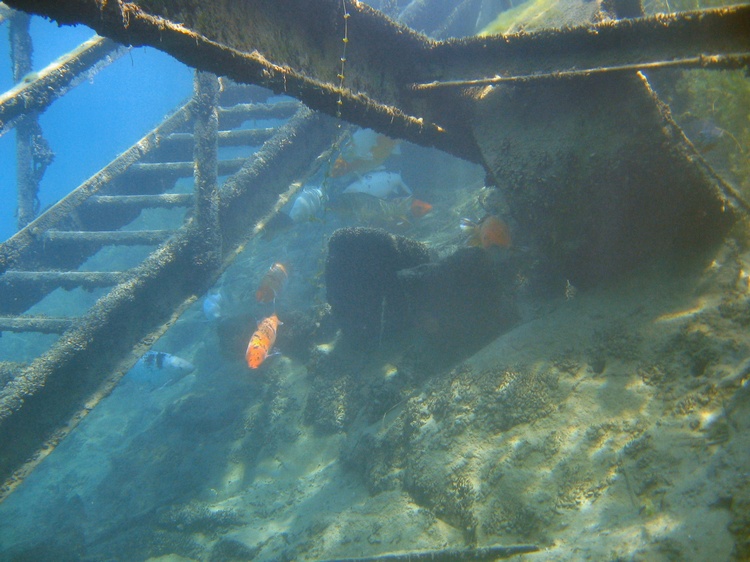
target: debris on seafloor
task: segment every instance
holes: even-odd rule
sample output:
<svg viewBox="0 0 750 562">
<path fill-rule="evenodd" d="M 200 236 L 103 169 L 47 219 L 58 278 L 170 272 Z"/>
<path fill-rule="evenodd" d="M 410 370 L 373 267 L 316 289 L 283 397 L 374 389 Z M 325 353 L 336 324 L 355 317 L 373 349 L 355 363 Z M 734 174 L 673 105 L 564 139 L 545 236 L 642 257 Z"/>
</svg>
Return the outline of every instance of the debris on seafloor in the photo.
<svg viewBox="0 0 750 562">
<path fill-rule="evenodd" d="M 325 274 L 328 301 L 335 319 L 342 331 L 345 339 L 354 346 L 369 349 L 376 349 L 385 337 L 390 338 L 401 332 L 406 323 L 403 299 L 396 274 L 400 270 L 428 262 L 430 258 L 427 247 L 422 243 L 400 236 L 390 234 L 384 230 L 368 228 L 345 228 L 338 230 L 331 236 Z"/>
<path fill-rule="evenodd" d="M 333 559 L 321 562 L 411 562 L 427 560 L 433 562 L 480 561 L 490 561 L 507 558 L 517 555 L 540 551 L 539 547 L 532 545 L 518 545 L 514 546 L 496 546 L 467 549 L 448 549 L 427 551 L 396 553 L 370 557 Z"/>
</svg>

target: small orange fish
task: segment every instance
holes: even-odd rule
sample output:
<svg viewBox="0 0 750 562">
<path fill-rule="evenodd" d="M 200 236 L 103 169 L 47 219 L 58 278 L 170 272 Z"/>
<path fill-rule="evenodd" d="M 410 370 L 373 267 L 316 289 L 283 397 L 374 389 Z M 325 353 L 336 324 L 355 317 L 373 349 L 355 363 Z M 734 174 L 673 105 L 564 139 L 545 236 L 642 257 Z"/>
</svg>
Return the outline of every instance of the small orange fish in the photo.
<svg viewBox="0 0 750 562">
<path fill-rule="evenodd" d="M 412 214 L 415 218 L 420 218 L 432 211 L 432 205 L 426 202 L 417 199 L 413 199 L 411 205 L 410 209 Z"/>
<path fill-rule="evenodd" d="M 257 329 L 252 335 L 249 342 L 246 353 L 246 359 L 248 366 L 252 369 L 257 369 L 264 361 L 268 356 L 269 352 L 274 344 L 276 339 L 277 329 L 280 323 L 278 318 L 275 313 L 260 322 Z"/>
<path fill-rule="evenodd" d="M 486 249 L 492 246 L 496 246 L 506 248 L 510 248 L 512 244 L 510 229 L 506 223 L 494 215 L 490 215 L 481 220 L 478 224 L 466 219 L 461 219 L 460 226 L 462 230 L 470 232 L 470 236 L 467 243 L 472 246 L 480 246 Z"/>
<path fill-rule="evenodd" d="M 263 277 L 256 293 L 256 301 L 264 303 L 269 303 L 274 301 L 285 285 L 288 278 L 288 272 L 286 266 L 278 262 L 273 264 Z"/>
<path fill-rule="evenodd" d="M 337 157 L 330 174 L 334 178 L 354 173 L 362 175 L 380 166 L 394 151 L 400 141 L 379 134 L 369 129 L 363 129 L 356 132 L 342 154 Z"/>
</svg>

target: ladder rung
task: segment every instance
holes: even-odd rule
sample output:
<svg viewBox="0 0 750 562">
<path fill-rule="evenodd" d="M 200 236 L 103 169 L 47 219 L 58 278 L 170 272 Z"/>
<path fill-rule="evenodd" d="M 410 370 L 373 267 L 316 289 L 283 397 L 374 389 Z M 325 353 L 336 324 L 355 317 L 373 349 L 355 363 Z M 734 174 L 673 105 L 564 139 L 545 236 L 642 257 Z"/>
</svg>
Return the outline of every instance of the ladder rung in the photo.
<svg viewBox="0 0 750 562">
<path fill-rule="evenodd" d="M 276 130 L 273 128 L 267 128 L 263 129 L 242 129 L 223 131 L 218 131 L 218 138 L 219 146 L 258 146 L 273 136 Z M 193 133 L 173 133 L 162 141 L 161 147 L 166 143 L 183 144 L 187 147 L 192 147 L 193 141 Z"/>
<path fill-rule="evenodd" d="M 168 230 L 113 231 L 67 231 L 51 230 L 44 234 L 46 243 L 77 244 L 114 245 L 130 246 L 143 245 L 159 245 L 172 235 L 174 231 Z"/>
<path fill-rule="evenodd" d="M 72 325 L 75 320 L 70 318 L 38 317 L 28 316 L 0 316 L 0 332 L 6 331 L 11 332 L 33 332 L 49 334 L 59 334 L 64 332 Z"/>
<path fill-rule="evenodd" d="M 221 125 L 222 119 L 228 118 L 241 118 L 242 120 L 257 119 L 285 119 L 291 117 L 302 105 L 296 101 L 283 101 L 275 103 L 241 103 L 228 107 L 219 107 L 219 119 Z"/>
<path fill-rule="evenodd" d="M 143 208 L 161 208 L 184 207 L 192 205 L 194 200 L 193 194 L 189 193 L 183 194 L 140 195 L 102 196 L 92 196 L 86 200 L 86 205 L 93 206 L 123 206 Z"/>
<path fill-rule="evenodd" d="M 134 174 L 159 174 L 170 175 L 180 177 L 191 177 L 193 173 L 194 162 L 167 162 L 163 163 L 139 163 L 132 165 L 127 172 Z M 218 162 L 218 172 L 220 176 L 229 175 L 234 173 L 240 169 L 247 159 L 245 158 L 234 158 L 236 159 L 222 160 Z"/>
<path fill-rule="evenodd" d="M 123 272 L 81 272 L 75 271 L 71 272 L 63 271 L 6 271 L 0 278 L 0 289 L 5 285 L 46 285 L 70 290 L 78 287 L 89 289 L 113 286 L 127 278 L 127 274 Z"/>
</svg>

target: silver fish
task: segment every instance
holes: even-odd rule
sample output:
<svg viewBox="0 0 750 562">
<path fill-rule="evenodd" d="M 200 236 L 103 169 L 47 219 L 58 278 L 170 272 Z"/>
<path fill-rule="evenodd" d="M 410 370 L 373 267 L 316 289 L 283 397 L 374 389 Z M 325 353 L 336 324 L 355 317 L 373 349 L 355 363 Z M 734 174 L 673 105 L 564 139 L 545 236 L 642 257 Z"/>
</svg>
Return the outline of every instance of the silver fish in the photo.
<svg viewBox="0 0 750 562">
<path fill-rule="evenodd" d="M 163 352 L 149 351 L 144 354 L 127 374 L 125 378 L 140 385 L 155 389 L 174 383 L 195 370 L 194 365 L 185 359 Z"/>
<path fill-rule="evenodd" d="M 321 188 L 315 187 L 307 187 L 297 197 L 289 213 L 289 215 L 295 223 L 307 221 L 315 217 L 319 211 L 324 207 L 325 196 Z"/>
<path fill-rule="evenodd" d="M 400 174 L 391 172 L 380 171 L 370 173 L 362 177 L 348 186 L 342 193 L 363 193 L 383 199 L 400 195 L 411 195 L 412 191 L 403 181 Z"/>
</svg>

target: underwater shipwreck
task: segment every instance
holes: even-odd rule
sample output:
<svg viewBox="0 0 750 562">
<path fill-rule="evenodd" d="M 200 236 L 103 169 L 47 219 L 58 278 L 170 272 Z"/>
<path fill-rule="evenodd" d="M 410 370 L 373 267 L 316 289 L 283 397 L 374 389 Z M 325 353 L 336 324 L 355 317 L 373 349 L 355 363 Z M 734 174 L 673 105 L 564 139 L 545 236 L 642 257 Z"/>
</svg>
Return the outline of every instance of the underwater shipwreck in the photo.
<svg viewBox="0 0 750 562">
<path fill-rule="evenodd" d="M 706 75 L 729 76 L 741 112 L 750 60 L 750 4 L 658 14 L 635 0 L 537 2 L 536 24 L 476 34 L 478 22 L 519 9 L 506 2 L 425 0 L 380 2 L 375 8 L 353 0 L 247 0 L 242 2 L 53 0 L 6 0 L 0 6 L 0 23 L 11 26 L 15 86 L 0 96 L 0 135 L 16 131 L 18 232 L 0 245 L 0 334 L 47 334 L 45 347 L 30 361 L 0 360 L 0 511 L 35 538 L 0 524 L 0 560 L 489 560 L 513 557 L 526 560 L 743 560 L 750 557 L 750 335 L 750 247 L 747 121 L 733 134 L 714 126 L 710 149 L 685 101 Z M 39 183 L 53 156 L 37 117 L 92 73 L 141 45 L 158 49 L 195 70 L 193 96 L 104 168 L 42 213 L 37 207 Z M 404 147 L 401 161 L 428 161 L 431 182 L 459 180 L 435 192 L 401 182 L 398 202 L 359 195 L 332 203 L 305 182 L 329 176 L 357 126 Z M 187 379 L 153 386 L 150 398 L 119 394 L 127 378 L 153 345 L 198 334 Z M 97 35 L 40 72 L 30 73 L 29 17 L 91 28 Z M 201 323 L 190 320 L 232 283 L 255 287 L 261 277 L 254 309 L 234 300 L 236 314 Z M 75 290 L 98 295 L 84 311 L 70 316 L 34 312 L 55 292 Z M 147 247 L 146 257 L 130 268 L 92 269 L 98 252 Z M 297 226 L 280 210 L 298 199 L 326 214 L 354 212 L 354 221 L 316 216 Z M 184 213 L 168 226 L 137 226 L 143 212 L 154 209 Z M 93 429 L 108 416 L 119 421 L 118 446 L 108 455 L 108 436 Z M 482 220 L 461 222 L 475 237 L 469 246 L 458 235 L 459 218 L 472 212 Z M 226 147 L 257 147 L 249 157 L 221 157 Z M 255 328 L 259 313 L 276 320 L 265 334 Z M 261 357 L 250 364 L 250 335 L 263 347 Z M 727 161 L 716 160 L 717 141 L 734 150 Z M 284 250 L 306 265 L 276 263 Z M 34 517 L 22 503 L 47 505 Z M 253 119 L 278 126 L 247 128 Z"/>
</svg>

